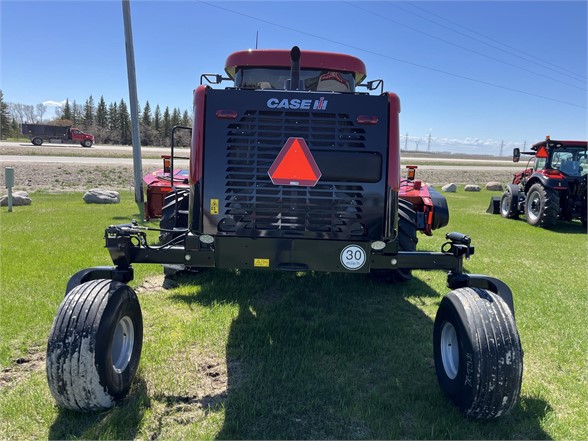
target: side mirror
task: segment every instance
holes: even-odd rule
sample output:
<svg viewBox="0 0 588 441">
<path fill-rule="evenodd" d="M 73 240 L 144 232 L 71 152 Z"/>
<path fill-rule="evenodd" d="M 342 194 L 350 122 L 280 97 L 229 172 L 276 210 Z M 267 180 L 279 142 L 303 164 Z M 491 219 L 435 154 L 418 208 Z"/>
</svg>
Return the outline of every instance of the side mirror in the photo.
<svg viewBox="0 0 588 441">
<path fill-rule="evenodd" d="M 518 163 L 520 159 L 521 153 L 519 148 L 514 148 L 513 151 L 513 162 Z"/>
</svg>

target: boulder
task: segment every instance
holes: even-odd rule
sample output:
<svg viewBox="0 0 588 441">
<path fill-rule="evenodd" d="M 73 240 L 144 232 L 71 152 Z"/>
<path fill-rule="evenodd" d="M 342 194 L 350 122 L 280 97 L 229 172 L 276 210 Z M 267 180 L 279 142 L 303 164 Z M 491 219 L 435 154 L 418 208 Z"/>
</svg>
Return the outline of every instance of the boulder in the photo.
<svg viewBox="0 0 588 441">
<path fill-rule="evenodd" d="M 103 204 L 116 204 L 120 202 L 120 197 L 118 192 L 110 190 L 96 189 L 91 189 L 84 194 L 83 199 L 86 203 Z"/>
<path fill-rule="evenodd" d="M 479 185 L 471 184 L 464 186 L 464 191 L 473 192 L 479 192 L 481 189 Z"/>
<path fill-rule="evenodd" d="M 491 191 L 503 191 L 503 187 L 501 183 L 500 182 L 492 181 L 490 182 L 489 182 L 485 185 L 485 189 Z"/>
<path fill-rule="evenodd" d="M 12 203 L 13 206 L 20 206 L 31 205 L 32 200 L 28 197 L 28 193 L 23 191 L 13 192 Z M 0 206 L 8 206 L 8 197 L 9 196 L 5 195 L 0 198 Z"/>
<path fill-rule="evenodd" d="M 450 184 L 447 184 L 442 187 L 442 191 L 447 192 L 455 192 L 457 191 L 457 187 L 456 184 L 452 183 L 448 183 Z"/>
</svg>

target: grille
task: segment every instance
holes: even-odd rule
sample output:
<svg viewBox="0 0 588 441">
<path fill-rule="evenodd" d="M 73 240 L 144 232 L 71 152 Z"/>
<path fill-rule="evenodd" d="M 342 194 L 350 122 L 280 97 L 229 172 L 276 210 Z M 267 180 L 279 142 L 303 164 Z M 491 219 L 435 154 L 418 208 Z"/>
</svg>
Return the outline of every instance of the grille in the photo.
<svg viewBox="0 0 588 441">
<path fill-rule="evenodd" d="M 365 129 L 356 126 L 348 114 L 313 112 L 259 111 L 250 110 L 244 113 L 239 121 L 227 124 L 226 153 L 225 214 L 231 216 L 237 224 L 237 230 L 246 234 L 253 234 L 260 231 L 271 231 L 302 235 L 306 232 L 319 233 L 328 236 L 350 235 L 363 221 L 364 189 L 362 185 L 320 182 L 314 187 L 274 186 L 266 173 L 289 137 L 303 137 L 311 149 L 342 151 L 365 151 Z"/>
</svg>

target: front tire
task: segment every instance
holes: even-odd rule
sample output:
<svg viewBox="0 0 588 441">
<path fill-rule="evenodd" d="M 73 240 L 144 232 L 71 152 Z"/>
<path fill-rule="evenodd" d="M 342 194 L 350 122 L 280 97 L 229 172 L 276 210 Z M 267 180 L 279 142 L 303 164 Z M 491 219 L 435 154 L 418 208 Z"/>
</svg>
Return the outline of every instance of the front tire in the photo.
<svg viewBox="0 0 588 441">
<path fill-rule="evenodd" d="M 546 228 L 553 226 L 556 222 L 558 217 L 560 201 L 559 200 L 559 192 L 545 187 L 541 183 L 536 183 L 529 188 L 525 202 L 525 213 L 527 221 L 530 225 Z"/>
<path fill-rule="evenodd" d="M 511 190 L 507 186 L 507 190 L 503 194 L 500 201 L 500 213 L 502 217 L 509 219 L 514 219 L 518 218 L 519 214 L 517 207 L 517 203 Z"/>
<path fill-rule="evenodd" d="M 88 140 L 85 140 L 80 144 L 84 147 L 88 148 L 92 147 L 93 144 L 92 141 Z"/>
<path fill-rule="evenodd" d="M 449 293 L 442 299 L 434 324 L 434 355 L 436 375 L 442 390 L 466 416 L 477 419 L 493 419 L 510 412 L 517 403 L 521 388 L 523 367 L 523 353 L 513 314 L 507 304 L 497 295 L 487 290 L 476 288 L 460 288 Z"/>
<path fill-rule="evenodd" d="M 109 408 L 128 393 L 139 364 L 142 347 L 143 327 L 141 310 L 135 292 L 125 284 L 110 280 L 101 279 L 87 282 L 77 286 L 69 292 L 61 304 L 51 330 L 47 348 L 46 371 L 50 391 L 60 407 L 81 411 L 89 411 Z"/>
</svg>

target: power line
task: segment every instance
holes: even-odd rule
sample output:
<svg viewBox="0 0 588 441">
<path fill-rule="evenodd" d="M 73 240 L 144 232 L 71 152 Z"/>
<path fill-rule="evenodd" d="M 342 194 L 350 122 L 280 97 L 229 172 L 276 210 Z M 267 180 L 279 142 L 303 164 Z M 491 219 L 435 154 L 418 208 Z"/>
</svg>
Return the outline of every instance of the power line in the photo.
<svg viewBox="0 0 588 441">
<path fill-rule="evenodd" d="M 539 73 L 520 66 L 483 53 L 475 50 L 452 42 L 429 33 L 402 23 L 374 12 L 355 4 L 345 1 L 348 5 L 356 8 L 387 21 L 394 23 L 400 26 L 442 42 L 449 45 L 475 54 L 489 59 L 515 68 L 523 71 L 529 74 L 535 75 L 575 88 L 585 91 L 588 90 L 580 86 L 556 79 L 550 76 Z"/>
<path fill-rule="evenodd" d="M 502 85 L 485 81 L 450 72 L 440 69 L 401 59 L 377 52 L 341 42 L 325 37 L 320 36 L 281 24 L 276 23 L 227 8 L 219 5 L 204 1 L 196 0 L 203 4 L 212 7 L 273 26 L 293 32 L 309 36 L 321 40 L 356 50 L 412 66 L 417 67 L 450 76 L 485 85 L 492 87 L 497 88 L 546 100 L 584 109 L 586 106 L 552 98 Z"/>
<path fill-rule="evenodd" d="M 395 3 L 389 2 L 385 2 L 388 4 L 432 23 L 450 30 L 458 34 L 474 40 L 493 48 L 514 56 L 522 58 L 536 65 L 541 64 L 546 67 L 558 69 L 560 74 L 568 77 L 577 81 L 581 81 L 585 83 L 587 77 L 572 71 L 566 67 L 565 69 L 558 65 L 547 61 L 488 36 L 476 31 L 463 26 L 458 23 L 427 10 L 413 3 L 406 3 L 411 6 L 440 19 L 449 22 L 455 26 L 482 37 L 513 50 L 519 53 L 517 54 L 474 37 L 458 31 L 448 26 L 420 15 L 401 7 Z"/>
</svg>

